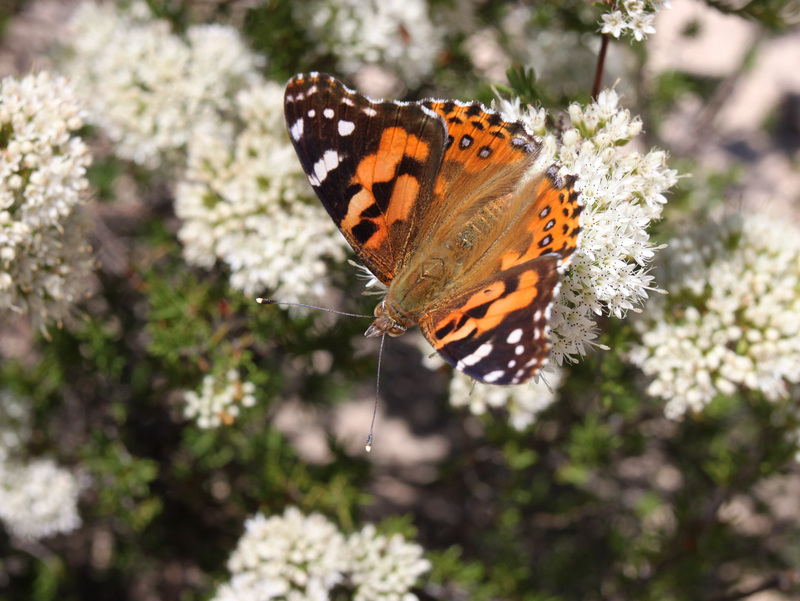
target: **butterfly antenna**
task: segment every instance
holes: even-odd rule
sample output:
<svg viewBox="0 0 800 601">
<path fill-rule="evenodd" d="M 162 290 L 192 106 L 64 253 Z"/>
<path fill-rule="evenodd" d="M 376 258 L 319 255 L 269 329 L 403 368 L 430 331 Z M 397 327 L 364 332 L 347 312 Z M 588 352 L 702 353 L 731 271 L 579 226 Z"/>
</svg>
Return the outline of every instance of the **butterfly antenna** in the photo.
<svg viewBox="0 0 800 601">
<path fill-rule="evenodd" d="M 341 315 L 348 316 L 366 318 L 375 318 L 371 315 L 357 314 L 345 312 L 317 306 L 300 303 L 279 301 L 259 297 L 255 299 L 257 303 L 265 305 L 271 305 L 294 306 L 318 310 Z"/>
<path fill-rule="evenodd" d="M 365 447 L 367 453 L 371 452 L 372 448 L 373 436 L 374 428 L 377 412 L 379 396 L 380 374 L 381 362 L 383 349 L 385 338 L 385 332 L 381 337 L 378 356 L 377 367 L 376 388 L 376 392 L 373 413 L 370 430 Z"/>
</svg>

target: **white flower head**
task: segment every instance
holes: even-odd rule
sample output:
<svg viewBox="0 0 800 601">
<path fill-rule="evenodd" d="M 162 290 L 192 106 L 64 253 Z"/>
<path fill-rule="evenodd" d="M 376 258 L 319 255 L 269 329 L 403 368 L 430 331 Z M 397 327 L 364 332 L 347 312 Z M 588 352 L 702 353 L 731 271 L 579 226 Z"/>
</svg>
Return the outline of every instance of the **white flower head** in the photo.
<svg viewBox="0 0 800 601">
<path fill-rule="evenodd" d="M 78 496 L 81 488 L 78 480 L 72 473 L 49 460 L 37 460 L 27 464 L 18 464 L 14 462 L 0 462 L 0 519 L 9 531 L 20 538 L 36 540 L 57 534 L 71 531 L 80 526 L 81 522 L 77 509 Z"/>
<path fill-rule="evenodd" d="M 728 216 L 720 224 L 706 223 L 685 237 L 670 241 L 661 261 L 660 283 L 670 294 L 650 303 L 637 323 L 642 342 L 632 350 L 629 358 L 653 379 L 647 392 L 668 401 L 664 412 L 670 417 L 678 418 L 688 411 L 701 411 L 717 394 L 731 394 L 739 387 L 761 393 L 769 400 L 787 399 L 792 384 L 800 383 L 800 229 L 788 222 L 756 214 Z"/>
<path fill-rule="evenodd" d="M 608 5 L 608 11 L 601 16 L 601 33 L 610 35 L 615 38 L 619 38 L 629 31 L 636 41 L 641 41 L 656 31 L 653 25 L 656 13 L 662 9 L 671 7 L 669 2 L 657 0 L 625 0 L 621 2 L 613 2 Z"/>
<path fill-rule="evenodd" d="M 29 314 L 34 325 L 43 329 L 50 321 L 59 324 L 70 316 L 75 304 L 87 295 L 89 276 L 94 266 L 87 240 L 87 223 L 80 210 L 87 200 L 88 181 L 85 173 L 92 160 L 87 147 L 75 132 L 82 127 L 86 113 L 83 105 L 66 79 L 44 72 L 19 79 L 8 77 L 0 81 L 0 229 L 0 315 L 4 318 L 13 314 Z"/>
<path fill-rule="evenodd" d="M 233 577 L 217 591 L 214 601 L 260 601 L 272 599 L 312 599 L 327 600 L 329 591 L 343 579 L 343 572 L 347 569 L 348 557 L 345 539 L 335 526 L 320 514 L 302 515 L 297 508 L 288 507 L 283 515 L 269 517 L 259 514 L 245 523 L 245 531 L 227 565 Z"/>
<path fill-rule="evenodd" d="M 409 592 L 421 575 L 430 569 L 430 564 L 423 556 L 423 549 L 398 535 L 388 537 L 376 535 L 375 526 L 369 525 L 346 539 L 333 524 L 320 514 L 305 516 L 295 507 L 288 507 L 282 515 L 269 517 L 259 514 L 245 524 L 245 532 L 228 562 L 231 580 L 220 587 L 212 601 L 263 601 L 274 599 L 283 601 L 328 600 L 332 589 L 337 585 L 353 590 L 353 600 L 358 601 L 416 601 L 417 597 Z"/>
<path fill-rule="evenodd" d="M 334 224 L 316 198 L 286 133 L 283 112 L 283 89 L 278 84 L 266 83 L 241 92 L 236 99 L 236 110 L 244 129 L 237 134 L 233 123 L 221 123 L 197 128 L 190 143 L 188 165 L 184 180 L 177 185 L 175 208 L 183 223 L 179 235 L 187 262 L 208 268 L 218 260 L 230 267 L 232 286 L 247 295 L 256 295 L 268 290 L 273 297 L 289 302 L 319 303 L 329 291 L 327 261 L 342 262 L 346 256 L 346 243 Z"/>
<path fill-rule="evenodd" d="M 418 545 L 407 542 L 399 533 L 389 537 L 377 535 L 374 525 L 368 524 L 359 532 L 352 534 L 347 541 L 349 556 L 349 580 L 355 588 L 354 601 L 414 601 L 418 598 L 409 592 L 421 575 L 430 570 L 431 563 L 423 557 L 424 550 Z"/>
<path fill-rule="evenodd" d="M 571 174 L 577 177 L 575 186 L 584 207 L 581 217 L 582 234 L 568 270 L 564 274 L 559 297 L 553 308 L 550 321 L 551 355 L 558 366 L 586 353 L 587 347 L 596 344 L 596 317 L 604 313 L 622 317 L 630 310 L 636 310 L 656 287 L 648 269 L 657 248 L 650 240 L 647 228 L 660 217 L 665 201 L 664 193 L 677 182 L 677 172 L 666 167 L 666 152 L 654 149 L 643 155 L 636 151 L 624 152 L 619 149 L 641 131 L 641 120 L 619 106 L 619 96 L 614 90 L 600 92 L 597 100 L 587 106 L 573 105 L 568 109 L 572 127 L 563 132 L 560 148 L 551 135 L 545 137 L 541 156 L 535 168 L 554 161 L 559 162 L 562 175 Z M 508 117 L 539 123 L 539 110 L 529 108 L 510 113 Z"/>
<path fill-rule="evenodd" d="M 228 425 L 232 424 L 238 416 L 242 407 L 252 407 L 257 403 L 254 395 L 256 388 L 252 382 L 242 382 L 237 370 L 231 369 L 225 375 L 224 379 L 220 381 L 211 374 L 204 376 L 200 393 L 189 391 L 184 392 L 184 399 L 186 404 L 184 410 L 184 417 L 195 420 L 200 428 L 205 429 L 218 427 L 223 424 Z"/>
<path fill-rule="evenodd" d="M 174 34 L 168 21 L 154 19 L 145 2 L 135 1 L 127 9 L 116 3 L 84 2 L 76 11 L 68 28 L 65 43 L 73 52 L 67 68 L 78 89 L 83 90 L 91 105 L 91 120 L 104 129 L 115 144 L 119 156 L 150 168 L 183 163 L 186 146 L 196 125 L 207 120 L 214 121 L 232 108 L 232 102 L 238 90 L 259 80 L 258 69 L 264 62 L 249 50 L 234 28 L 217 25 L 191 26 L 183 37 Z"/>
<path fill-rule="evenodd" d="M 411 86 L 415 85 L 432 72 L 438 52 L 443 46 L 443 32 L 441 28 L 433 25 L 428 12 L 428 3 L 423 0 L 383 0 L 379 2 L 364 2 L 360 0 L 312 0 L 294 3 L 298 21 L 304 23 L 310 34 L 320 46 L 320 50 L 336 56 L 342 73 L 353 74 L 366 65 L 378 65 L 392 70 Z"/>
<path fill-rule="evenodd" d="M 602 14 L 602 24 L 601 33 L 608 34 L 618 39 L 628 27 L 625 16 L 620 10 Z"/>
</svg>

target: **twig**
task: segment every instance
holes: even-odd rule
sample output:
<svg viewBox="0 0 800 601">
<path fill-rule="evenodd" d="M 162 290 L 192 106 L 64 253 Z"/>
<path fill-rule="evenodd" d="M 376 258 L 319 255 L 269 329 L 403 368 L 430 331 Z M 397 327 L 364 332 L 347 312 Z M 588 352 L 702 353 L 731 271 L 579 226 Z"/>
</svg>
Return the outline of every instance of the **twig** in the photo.
<svg viewBox="0 0 800 601">
<path fill-rule="evenodd" d="M 592 99 L 596 100 L 599 94 L 602 83 L 602 79 L 606 54 L 610 39 L 608 34 L 603 34 L 600 51 L 598 56 L 598 60 L 596 68 L 595 77 L 592 90 Z"/>
</svg>

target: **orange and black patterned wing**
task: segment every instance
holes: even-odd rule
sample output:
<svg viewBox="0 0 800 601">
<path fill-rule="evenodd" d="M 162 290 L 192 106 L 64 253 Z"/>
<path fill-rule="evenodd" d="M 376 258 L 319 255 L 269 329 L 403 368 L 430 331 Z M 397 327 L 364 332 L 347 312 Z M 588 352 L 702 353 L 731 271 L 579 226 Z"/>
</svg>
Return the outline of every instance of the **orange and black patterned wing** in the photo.
<svg viewBox="0 0 800 601">
<path fill-rule="evenodd" d="M 420 104 L 373 100 L 348 88 L 329 75 L 313 73 L 297 75 L 287 83 L 284 100 L 285 116 L 289 134 L 309 181 L 325 207 L 360 259 L 378 279 L 388 284 L 405 258 L 412 233 L 417 229 L 421 206 L 427 205 L 444 154 L 447 131 L 442 117 Z"/>
<path fill-rule="evenodd" d="M 550 312 L 560 286 L 561 257 L 553 252 L 528 262 L 499 272 L 476 287 L 470 288 L 447 304 L 428 312 L 419 322 L 422 333 L 444 359 L 460 371 L 481 382 L 499 385 L 511 385 L 523 383 L 535 375 L 547 361 L 550 349 L 548 338 Z"/>
<path fill-rule="evenodd" d="M 584 208 L 575 189 L 576 178 L 570 175 L 562 177 L 558 175 L 558 165 L 552 165 L 543 173 L 524 182 L 514 194 L 527 200 L 527 204 L 520 213 L 520 218 L 506 232 L 507 241 L 504 245 L 504 251 L 499 255 L 497 264 L 491 266 L 491 271 L 498 270 L 503 271 L 526 263 L 545 254 L 556 253 L 561 257 L 560 267 L 564 269 L 570 264 L 572 256 L 577 247 L 582 229 L 580 222 L 580 216 Z"/>
</svg>

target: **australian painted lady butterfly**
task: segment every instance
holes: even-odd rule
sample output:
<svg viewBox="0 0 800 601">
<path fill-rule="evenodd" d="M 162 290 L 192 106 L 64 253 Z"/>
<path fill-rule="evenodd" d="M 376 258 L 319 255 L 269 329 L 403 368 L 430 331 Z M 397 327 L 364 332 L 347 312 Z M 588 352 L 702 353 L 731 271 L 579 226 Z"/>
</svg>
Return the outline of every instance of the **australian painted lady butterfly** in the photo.
<svg viewBox="0 0 800 601">
<path fill-rule="evenodd" d="M 373 100 L 348 88 L 328 74 L 297 75 L 288 82 L 285 94 L 285 115 L 290 137 L 313 188 L 334 221 L 366 267 L 389 289 L 375 310 L 376 318 L 365 334 L 398 336 L 415 323 L 443 358 L 470 377 L 491 384 L 519 384 L 535 375 L 548 358 L 548 318 L 560 285 L 560 277 L 579 241 L 581 208 L 572 176 L 559 177 L 557 163 L 537 173 L 530 173 L 543 145 L 521 122 L 511 122 L 477 102 L 465 103 L 453 100 L 427 100 L 411 102 Z"/>
</svg>

